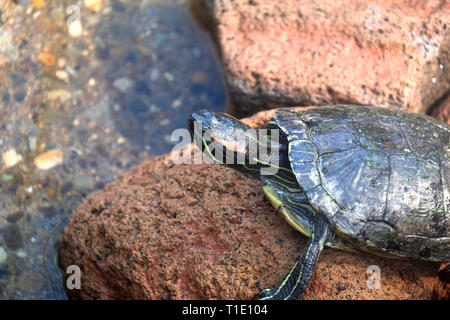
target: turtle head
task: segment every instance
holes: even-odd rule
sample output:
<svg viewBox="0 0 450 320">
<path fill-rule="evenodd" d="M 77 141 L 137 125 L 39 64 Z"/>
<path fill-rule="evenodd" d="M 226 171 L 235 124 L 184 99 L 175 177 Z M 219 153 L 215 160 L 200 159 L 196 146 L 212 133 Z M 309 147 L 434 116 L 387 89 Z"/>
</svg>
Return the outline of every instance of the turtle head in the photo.
<svg viewBox="0 0 450 320">
<path fill-rule="evenodd" d="M 235 153 L 243 155 L 246 155 L 248 149 L 248 145 L 251 141 L 243 139 L 242 140 L 243 134 L 251 128 L 241 121 L 225 113 L 202 110 L 191 115 L 188 120 L 188 128 L 192 138 L 197 147 L 206 152 L 216 161 L 221 161 L 223 160 L 218 158 L 220 152 L 224 150 L 223 155 L 226 156 L 226 154 L 231 155 Z"/>
<path fill-rule="evenodd" d="M 224 113 L 203 110 L 191 115 L 188 120 L 188 126 L 190 133 L 195 145 L 208 155 L 215 161 L 237 169 L 251 176 L 259 176 L 261 173 L 261 168 L 271 166 L 261 160 L 260 153 L 261 149 L 267 150 L 266 143 L 267 139 L 258 138 L 259 132 L 238 119 Z"/>
</svg>

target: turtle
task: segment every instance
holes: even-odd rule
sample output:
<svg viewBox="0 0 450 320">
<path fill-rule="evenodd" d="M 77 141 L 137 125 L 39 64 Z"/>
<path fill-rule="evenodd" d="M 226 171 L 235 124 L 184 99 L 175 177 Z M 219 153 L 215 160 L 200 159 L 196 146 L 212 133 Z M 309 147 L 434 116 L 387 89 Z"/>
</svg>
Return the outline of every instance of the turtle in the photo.
<svg viewBox="0 0 450 320">
<path fill-rule="evenodd" d="M 450 126 L 426 115 L 415 114 L 405 111 L 373 106 L 349 105 L 334 105 L 302 110 L 287 108 L 277 109 L 271 119 L 255 134 L 244 134 L 252 129 L 245 123 L 227 114 L 202 110 L 191 115 L 188 120 L 188 128 L 194 143 L 213 159 L 261 181 L 263 192 L 272 204 L 291 226 L 309 239 L 296 263 L 277 286 L 262 291 L 260 298 L 266 300 L 299 299 L 305 292 L 324 246 L 342 250 L 367 252 L 379 256 L 395 258 L 408 258 L 432 261 L 450 261 Z M 253 145 L 261 149 L 277 150 L 270 152 L 250 152 Z M 270 162 L 266 159 L 268 155 L 278 160 Z M 271 174 L 263 174 L 263 170 L 273 169 Z"/>
</svg>

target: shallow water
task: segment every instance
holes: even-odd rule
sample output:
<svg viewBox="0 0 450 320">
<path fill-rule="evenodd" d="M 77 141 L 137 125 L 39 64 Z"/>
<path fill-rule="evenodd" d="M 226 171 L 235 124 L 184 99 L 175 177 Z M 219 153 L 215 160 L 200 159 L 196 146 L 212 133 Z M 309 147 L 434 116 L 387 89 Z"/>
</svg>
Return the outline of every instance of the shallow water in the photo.
<svg viewBox="0 0 450 320">
<path fill-rule="evenodd" d="M 101 188 L 144 160 L 171 150 L 174 143 L 170 141 L 170 135 L 175 128 L 184 128 L 188 114 L 203 108 L 223 110 L 226 99 L 222 79 L 210 38 L 195 26 L 191 19 L 186 1 L 159 1 L 105 0 L 98 12 L 84 7 L 82 1 L 45 1 L 44 7 L 36 8 L 38 1 L 0 2 L 0 154 L 4 157 L 0 170 L 0 299 L 65 299 L 60 271 L 55 264 L 57 238 L 74 210 L 89 193 Z M 75 37 L 79 30 L 69 27 L 78 11 L 82 29 L 81 36 Z M 36 164 L 36 158 L 41 154 L 53 150 L 51 154 Z M 51 161 L 63 162 L 52 167 Z"/>
</svg>

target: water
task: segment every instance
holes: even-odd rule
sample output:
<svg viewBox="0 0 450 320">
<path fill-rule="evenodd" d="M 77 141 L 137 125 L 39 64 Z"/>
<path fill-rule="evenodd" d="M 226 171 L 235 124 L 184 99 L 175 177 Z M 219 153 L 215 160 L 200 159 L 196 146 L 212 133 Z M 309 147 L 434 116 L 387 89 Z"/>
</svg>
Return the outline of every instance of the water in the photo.
<svg viewBox="0 0 450 320">
<path fill-rule="evenodd" d="M 0 170 L 0 299 L 65 299 L 59 270 L 56 266 L 56 245 L 59 234 L 75 209 L 88 194 L 103 187 L 129 169 L 147 159 L 171 150 L 170 133 L 177 128 L 185 128 L 185 122 L 189 114 L 200 109 L 223 110 L 226 98 L 221 75 L 210 38 L 194 25 L 186 1 L 132 1 L 104 0 L 98 11 L 86 9 L 81 1 L 45 1 L 44 7 L 38 8 L 40 1 L 24 1 L 0 1 L 0 154 L 4 157 Z M 46 170 L 36 164 L 36 157 L 51 150 L 55 161 L 63 162 Z M 78 11 L 82 28 L 81 36 L 76 37 L 78 30 L 68 24 Z"/>
</svg>

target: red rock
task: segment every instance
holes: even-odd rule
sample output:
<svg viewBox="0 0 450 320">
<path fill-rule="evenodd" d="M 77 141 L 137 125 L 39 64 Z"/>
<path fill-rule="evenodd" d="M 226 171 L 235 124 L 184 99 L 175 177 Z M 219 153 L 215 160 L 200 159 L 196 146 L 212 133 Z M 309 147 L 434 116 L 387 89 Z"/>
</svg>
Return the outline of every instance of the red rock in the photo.
<svg viewBox="0 0 450 320">
<path fill-rule="evenodd" d="M 71 265 L 79 265 L 82 271 L 81 290 L 68 290 L 72 298 L 97 299 L 255 299 L 262 289 L 271 287 L 278 283 L 291 267 L 305 244 L 305 239 L 284 221 L 264 197 L 259 183 L 231 169 L 218 165 L 174 165 L 169 154 L 146 162 L 125 174 L 118 180 L 106 186 L 104 190 L 93 193 L 81 204 L 66 227 L 60 242 L 60 260 L 64 269 Z M 311 282 L 303 298 L 308 299 L 431 299 L 439 264 L 429 262 L 387 259 L 362 253 L 349 253 L 327 248 L 323 252 Z M 377 265 L 381 270 L 381 289 L 367 289 L 367 267 Z M 253 126 L 261 125 L 274 113 L 271 109 L 247 120 Z"/>
<path fill-rule="evenodd" d="M 433 292 L 433 299 L 442 300 L 450 300 L 450 263 L 445 263 L 443 264 L 442 264 L 439 270 L 438 276 L 435 280 L 435 286 Z"/>
<path fill-rule="evenodd" d="M 219 49 L 231 98 L 238 114 L 248 114 L 277 105 L 318 105 L 342 103 L 377 105 L 409 110 L 418 113 L 423 113 L 450 88 L 450 57 L 448 53 L 450 46 L 450 2 L 440 1 L 380 0 L 368 2 L 357 0 L 342 2 L 330 0 L 314 1 L 231 0 L 227 1 L 207 0 L 191 0 L 192 11 L 200 25 L 212 32 Z"/>
<path fill-rule="evenodd" d="M 436 107 L 435 109 L 431 111 L 431 116 L 432 116 L 440 120 L 449 124 L 450 124 L 450 94 L 448 94 Z"/>
</svg>

